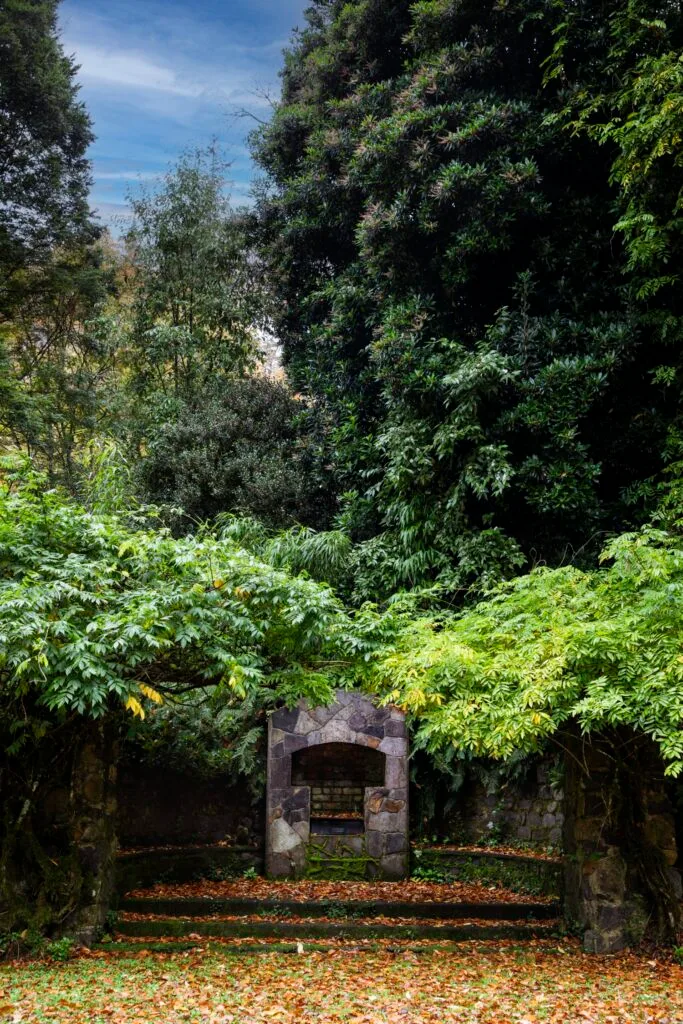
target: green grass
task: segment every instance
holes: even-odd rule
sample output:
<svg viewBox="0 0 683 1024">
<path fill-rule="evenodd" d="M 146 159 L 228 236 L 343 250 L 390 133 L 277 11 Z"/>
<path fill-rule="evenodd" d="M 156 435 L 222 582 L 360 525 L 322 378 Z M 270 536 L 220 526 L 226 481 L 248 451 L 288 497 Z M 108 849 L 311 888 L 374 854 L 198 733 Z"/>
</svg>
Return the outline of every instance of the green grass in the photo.
<svg viewBox="0 0 683 1024">
<path fill-rule="evenodd" d="M 454 950 L 407 950 L 352 947 L 295 954 L 273 951 L 234 957 L 218 946 L 162 954 L 144 950 L 116 955 L 99 951 L 63 964 L 42 962 L 5 964 L 0 969 L 0 1020 L 36 1024 L 192 1024 L 319 1024 L 408 1024 L 418 1020 L 430 1024 L 518 1024 L 522 1021 L 567 1024 L 589 1019 L 595 1024 L 640 1024 L 666 1016 L 671 1022 L 683 1018 L 683 970 L 673 962 L 656 962 L 631 955 L 603 958 L 583 954 L 573 941 L 520 944 L 472 943 Z"/>
</svg>

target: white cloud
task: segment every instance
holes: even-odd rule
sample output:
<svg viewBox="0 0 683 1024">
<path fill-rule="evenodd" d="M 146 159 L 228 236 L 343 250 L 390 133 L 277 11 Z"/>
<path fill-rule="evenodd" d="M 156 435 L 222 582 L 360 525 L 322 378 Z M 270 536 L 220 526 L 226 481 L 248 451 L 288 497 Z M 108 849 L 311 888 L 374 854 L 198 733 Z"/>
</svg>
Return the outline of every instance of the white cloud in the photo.
<svg viewBox="0 0 683 1024">
<path fill-rule="evenodd" d="M 86 85 L 104 85 L 120 89 L 175 97 L 193 100 L 204 99 L 219 103 L 226 101 L 258 108 L 268 107 L 268 100 L 255 90 L 253 74 L 247 69 L 238 70 L 227 76 L 223 67 L 213 68 L 205 63 L 187 62 L 181 72 L 138 51 L 99 46 L 68 39 L 65 49 L 74 54 L 76 62 L 80 67 L 78 77 Z"/>
<path fill-rule="evenodd" d="M 65 48 L 80 66 L 81 96 L 93 116 L 97 138 L 90 155 L 94 162 L 92 201 L 106 222 L 130 219 L 126 196 L 145 182 L 153 188 L 163 179 L 165 169 L 185 147 L 202 146 L 217 135 L 227 159 L 232 161 L 227 188 L 235 205 L 252 205 L 249 182 L 254 170 L 245 140 L 253 121 L 239 116 L 239 110 L 248 110 L 264 120 L 271 114 L 267 98 L 259 94 L 260 84 L 277 96 L 279 89 L 277 73 L 281 63 L 279 53 L 308 0 L 208 0 L 199 4 L 184 0 L 113 0 L 105 6 L 98 0 L 60 0 L 60 21 Z"/>
<path fill-rule="evenodd" d="M 96 81 L 131 88 L 156 90 L 181 96 L 198 97 L 203 91 L 203 87 L 197 83 L 189 83 L 180 81 L 176 73 L 170 68 L 152 61 L 134 51 L 109 50 L 84 43 L 66 44 L 67 52 L 72 50 L 80 67 L 79 75 L 83 80 Z"/>
<path fill-rule="evenodd" d="M 100 172 L 95 170 L 93 176 L 96 181 L 112 180 L 120 180 L 124 181 L 135 180 L 155 180 L 160 179 L 163 175 L 159 172 L 148 171 L 128 170 L 109 172 Z"/>
</svg>

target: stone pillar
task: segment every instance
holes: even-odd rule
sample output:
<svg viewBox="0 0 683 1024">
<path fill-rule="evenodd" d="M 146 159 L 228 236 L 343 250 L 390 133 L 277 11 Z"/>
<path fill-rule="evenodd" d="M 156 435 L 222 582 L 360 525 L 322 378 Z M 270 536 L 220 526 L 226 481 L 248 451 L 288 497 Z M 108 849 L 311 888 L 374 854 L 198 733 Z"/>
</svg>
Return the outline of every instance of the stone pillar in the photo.
<svg viewBox="0 0 683 1024">
<path fill-rule="evenodd" d="M 583 930 L 584 948 L 590 952 L 603 953 L 616 952 L 642 939 L 649 924 L 658 921 L 652 903 L 658 879 L 680 897 L 682 879 L 674 867 L 677 857 L 673 814 L 665 793 L 661 763 L 652 746 L 631 737 L 631 745 L 625 748 L 623 738 L 613 737 L 591 743 L 577 739 L 572 742 L 567 759 L 564 845 L 566 854 L 565 887 L 565 914 L 570 924 Z"/>
<path fill-rule="evenodd" d="M 370 865 L 369 871 L 372 876 L 390 880 L 397 880 L 407 877 L 409 872 L 408 784 L 407 737 L 405 721 L 400 713 L 391 712 L 396 715 L 385 723 L 385 735 L 378 749 L 386 754 L 385 786 L 381 788 L 367 788 L 365 794 L 365 823 L 367 852 L 379 865 Z"/>
<path fill-rule="evenodd" d="M 333 706 L 311 709 L 303 701 L 293 710 L 283 709 L 276 711 L 269 719 L 266 836 L 266 871 L 270 877 L 293 877 L 305 874 L 307 851 L 310 840 L 310 788 L 291 784 L 292 753 L 324 743 L 349 744 L 349 757 L 353 758 L 353 746 L 365 746 L 379 751 L 385 758 L 384 786 L 365 788 L 365 851 L 368 877 L 406 878 L 409 868 L 408 817 L 407 737 L 404 714 L 396 708 L 378 708 L 367 698 L 357 693 L 338 691 Z M 350 845 L 358 845 L 355 837 Z"/>
<path fill-rule="evenodd" d="M 74 763 L 71 782 L 72 840 L 82 876 L 81 900 L 78 908 L 65 924 L 63 931 L 86 945 L 90 945 L 100 936 L 113 895 L 116 843 L 115 827 L 116 795 L 117 734 L 115 725 L 105 717 L 84 726 L 84 735 Z"/>
</svg>

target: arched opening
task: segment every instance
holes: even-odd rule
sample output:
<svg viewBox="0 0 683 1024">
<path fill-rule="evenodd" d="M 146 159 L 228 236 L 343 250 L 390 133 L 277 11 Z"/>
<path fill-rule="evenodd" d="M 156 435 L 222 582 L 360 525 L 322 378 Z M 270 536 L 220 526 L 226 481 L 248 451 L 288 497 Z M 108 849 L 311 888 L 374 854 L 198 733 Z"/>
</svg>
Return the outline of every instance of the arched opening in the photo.
<svg viewBox="0 0 683 1024">
<path fill-rule="evenodd" d="M 341 742 L 329 742 L 303 749 L 292 755 L 291 782 L 293 786 L 302 785 L 309 786 L 311 791 L 311 832 L 315 834 L 340 835 L 359 834 L 364 831 L 364 806 L 365 788 L 383 786 L 385 777 L 385 755 L 379 751 L 365 746 Z"/>
</svg>

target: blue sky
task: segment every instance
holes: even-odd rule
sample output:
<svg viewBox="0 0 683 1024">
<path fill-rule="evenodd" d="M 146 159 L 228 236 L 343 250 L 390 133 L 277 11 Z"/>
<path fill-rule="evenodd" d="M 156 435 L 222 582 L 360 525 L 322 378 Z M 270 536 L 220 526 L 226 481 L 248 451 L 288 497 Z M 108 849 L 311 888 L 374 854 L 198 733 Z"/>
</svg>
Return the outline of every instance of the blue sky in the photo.
<svg viewBox="0 0 683 1024">
<path fill-rule="evenodd" d="M 268 103 L 252 93 L 262 87 L 277 94 L 281 53 L 295 25 L 302 25 L 307 0 L 129 0 L 64 0 L 59 11 L 64 48 L 80 65 L 81 96 L 91 113 L 97 138 L 90 151 L 94 174 L 92 201 L 103 222 L 111 224 L 127 216 L 126 191 L 140 182 L 152 186 L 185 147 L 205 146 L 215 135 L 230 163 L 233 203 L 247 202 L 253 170 L 244 139 L 253 122 L 234 118 L 235 108 L 246 107 L 260 117 L 268 117 Z"/>
</svg>

